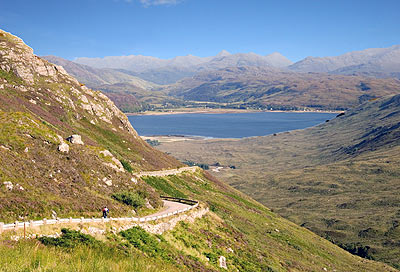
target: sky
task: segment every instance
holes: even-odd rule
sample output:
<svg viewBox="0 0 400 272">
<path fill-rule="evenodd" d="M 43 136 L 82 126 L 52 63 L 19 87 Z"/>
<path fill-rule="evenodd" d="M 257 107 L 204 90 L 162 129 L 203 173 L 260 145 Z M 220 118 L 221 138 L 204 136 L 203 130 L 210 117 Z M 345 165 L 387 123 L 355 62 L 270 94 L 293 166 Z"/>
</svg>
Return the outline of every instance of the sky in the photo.
<svg viewBox="0 0 400 272">
<path fill-rule="evenodd" d="M 203 57 L 215 55 L 223 49 L 233 53 L 243 53 L 252 52 L 262 55 L 279 52 L 293 61 L 297 61 L 309 56 L 335 56 L 351 51 L 387 47 L 400 43 L 400 0 L 216 0 L 34 0 L 0 0 L 0 28 L 22 38 L 39 55 L 54 55 L 72 60 L 77 57 L 96 57 L 130 55 L 140 55 L 153 56 L 166 59 L 189 54 Z"/>
</svg>

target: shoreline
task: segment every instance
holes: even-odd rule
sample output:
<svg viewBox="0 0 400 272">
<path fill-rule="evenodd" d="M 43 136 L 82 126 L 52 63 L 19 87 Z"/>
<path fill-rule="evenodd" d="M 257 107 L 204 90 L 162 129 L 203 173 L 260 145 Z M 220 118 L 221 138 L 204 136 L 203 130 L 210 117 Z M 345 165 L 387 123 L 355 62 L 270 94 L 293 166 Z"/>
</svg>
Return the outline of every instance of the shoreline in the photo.
<svg viewBox="0 0 400 272">
<path fill-rule="evenodd" d="M 238 140 L 242 138 L 218 138 L 202 136 L 179 135 L 152 135 L 146 136 L 142 135 L 144 136 L 139 136 L 144 140 L 155 140 L 162 144 L 163 143 L 175 142 L 184 141 L 195 141 L 214 140 Z"/>
<path fill-rule="evenodd" d="M 125 113 L 126 116 L 144 116 L 148 115 L 149 116 L 164 115 L 187 114 L 216 114 L 239 113 L 259 113 L 263 112 L 280 113 L 335 113 L 339 114 L 345 111 L 332 111 L 326 110 L 322 111 L 302 111 L 296 110 L 298 111 L 292 110 L 294 111 L 272 110 L 251 110 L 229 109 L 211 109 L 209 110 L 199 110 L 177 111 L 168 111 L 162 112 L 154 111 L 150 111 L 134 113 Z"/>
</svg>

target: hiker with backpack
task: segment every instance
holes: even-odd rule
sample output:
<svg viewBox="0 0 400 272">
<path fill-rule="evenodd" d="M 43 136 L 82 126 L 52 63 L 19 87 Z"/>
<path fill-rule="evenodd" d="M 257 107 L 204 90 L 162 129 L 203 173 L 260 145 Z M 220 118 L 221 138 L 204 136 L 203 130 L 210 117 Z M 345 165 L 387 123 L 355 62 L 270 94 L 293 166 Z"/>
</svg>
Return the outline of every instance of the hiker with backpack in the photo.
<svg viewBox="0 0 400 272">
<path fill-rule="evenodd" d="M 103 214 L 103 218 L 107 218 L 109 211 L 109 209 L 105 206 L 102 210 Z"/>
</svg>

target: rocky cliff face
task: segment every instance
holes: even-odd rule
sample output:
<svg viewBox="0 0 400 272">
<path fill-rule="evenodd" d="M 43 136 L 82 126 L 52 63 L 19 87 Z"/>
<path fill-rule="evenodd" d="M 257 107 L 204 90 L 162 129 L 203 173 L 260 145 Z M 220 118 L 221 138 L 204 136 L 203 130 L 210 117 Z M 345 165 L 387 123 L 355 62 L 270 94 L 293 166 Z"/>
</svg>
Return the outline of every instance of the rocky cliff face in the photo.
<svg viewBox="0 0 400 272">
<path fill-rule="evenodd" d="M 2 58 L 0 68 L 4 71 L 13 72 L 19 77 L 28 83 L 33 84 L 35 80 L 35 76 L 43 76 L 52 77 L 53 81 L 58 81 L 58 75 L 62 75 L 66 76 L 67 74 L 62 67 L 57 67 L 46 62 L 33 54 L 33 49 L 24 44 L 21 39 L 1 30 L 0 35 L 2 39 L 0 43 L 1 49 L 0 54 Z"/>
<path fill-rule="evenodd" d="M 46 93 L 54 98 L 58 102 L 74 110 L 78 108 L 84 110 L 84 113 L 74 115 L 76 119 L 80 119 L 84 117 L 89 118 L 91 123 L 97 123 L 100 121 L 115 125 L 119 128 L 127 131 L 136 137 L 137 135 L 125 115 L 103 94 L 92 90 L 79 83 L 76 79 L 68 75 L 62 66 L 58 66 L 50 63 L 33 54 L 33 50 L 23 43 L 21 39 L 4 32 L 0 32 L 0 36 L 2 39 L 0 43 L 0 67 L 3 73 L 13 74 L 18 78 L 22 80 L 18 87 L 5 79 L 2 88 L 18 88 L 23 92 L 43 94 Z M 69 86 L 59 86 L 56 90 L 35 88 L 43 82 L 48 85 L 53 84 L 66 84 Z M 38 105 L 42 99 L 38 97 L 31 99 L 31 103 Z"/>
<path fill-rule="evenodd" d="M 87 215 L 98 212 L 99 207 L 106 204 L 121 212 L 126 211 L 126 207 L 120 205 L 111 198 L 112 193 L 128 189 L 142 192 L 151 202 L 154 207 L 160 204 L 154 190 L 143 182 L 133 183 L 131 171 L 154 170 L 178 167 L 180 163 L 164 154 L 153 149 L 140 139 L 125 115 L 115 106 L 113 102 L 100 92 L 89 89 L 72 77 L 61 67 L 48 62 L 34 55 L 32 49 L 24 44 L 22 40 L 6 32 L 0 30 L 0 192 L 0 209 L 4 211 L 0 216 L 0 221 L 14 219 L 28 212 L 31 216 L 51 214 L 51 209 L 59 214 L 73 214 L 79 210 L 84 211 Z"/>
</svg>

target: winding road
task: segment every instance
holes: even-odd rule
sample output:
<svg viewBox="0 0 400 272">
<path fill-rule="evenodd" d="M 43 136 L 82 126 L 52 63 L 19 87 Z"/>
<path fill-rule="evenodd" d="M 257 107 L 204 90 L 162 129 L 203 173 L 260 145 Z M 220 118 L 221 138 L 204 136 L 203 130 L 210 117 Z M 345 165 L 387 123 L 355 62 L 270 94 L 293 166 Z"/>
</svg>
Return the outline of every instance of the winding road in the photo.
<svg viewBox="0 0 400 272">
<path fill-rule="evenodd" d="M 114 221 L 127 221 L 146 222 L 169 217 L 185 212 L 197 207 L 198 203 L 194 205 L 190 205 L 172 201 L 163 200 L 164 204 L 164 209 L 153 214 L 142 217 L 132 217 L 110 218 L 81 218 L 49 219 L 50 220 L 45 219 L 36 221 L 22 222 L 15 221 L 15 223 L 7 224 L 0 222 L 0 235 L 3 231 L 10 230 L 14 230 L 25 227 L 29 228 L 34 227 L 45 225 L 57 224 L 80 223 L 102 223 Z"/>
<path fill-rule="evenodd" d="M 160 211 L 150 215 L 142 217 L 140 218 L 149 218 L 166 215 L 170 213 L 178 212 L 179 211 L 188 208 L 192 207 L 192 205 L 184 204 L 182 203 L 165 200 L 163 200 L 164 204 L 164 209 Z"/>
<path fill-rule="evenodd" d="M 148 176 L 161 177 L 170 175 L 174 175 L 179 174 L 186 171 L 193 172 L 200 168 L 196 166 L 188 167 L 190 166 L 186 167 L 183 167 L 175 169 L 162 170 L 158 171 L 149 171 L 145 172 L 133 173 L 133 175 L 137 177 Z"/>
<path fill-rule="evenodd" d="M 121 221 L 136 221 L 141 222 L 154 221 L 163 218 L 172 216 L 192 209 L 197 207 L 198 203 L 194 200 L 195 205 L 191 205 L 173 201 L 167 200 L 162 200 L 164 204 L 164 209 L 153 214 L 142 217 L 135 217 L 113 218 L 83 218 L 47 219 L 40 220 L 36 221 L 22 222 L 15 221 L 17 222 L 10 224 L 5 224 L 2 222 L 0 222 L 0 235 L 4 230 L 9 230 L 27 227 L 32 227 L 44 225 L 70 223 L 83 223 L 98 222 Z M 159 177 L 179 174 L 186 171 L 193 172 L 200 168 L 195 166 L 193 167 L 182 167 L 177 169 L 173 169 L 135 173 L 133 175 L 137 177 L 148 176 L 155 176 Z"/>
</svg>

